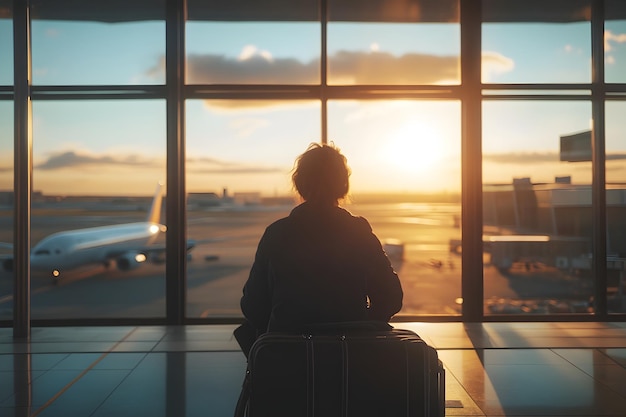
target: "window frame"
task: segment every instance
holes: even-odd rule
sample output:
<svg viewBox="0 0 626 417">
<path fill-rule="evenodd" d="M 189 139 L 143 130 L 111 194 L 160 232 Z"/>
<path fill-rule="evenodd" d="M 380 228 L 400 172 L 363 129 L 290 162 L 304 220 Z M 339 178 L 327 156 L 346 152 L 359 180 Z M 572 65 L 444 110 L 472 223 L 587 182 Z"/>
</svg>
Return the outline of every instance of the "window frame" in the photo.
<svg viewBox="0 0 626 417">
<path fill-rule="evenodd" d="M 462 316 L 436 316 L 402 317 L 397 320 L 484 322 L 489 321 L 626 321 L 626 314 L 608 314 L 606 287 L 606 191 L 604 138 L 605 134 L 605 103 L 610 100 L 626 100 L 626 83 L 606 83 L 604 79 L 604 0 L 591 0 L 592 83 L 572 84 L 483 84 L 481 80 L 481 32 L 483 0 L 458 0 L 461 43 L 461 85 L 353 85 L 349 86 L 327 85 L 327 32 L 329 0 L 319 0 L 319 23 L 321 27 L 320 83 L 316 85 L 186 85 L 184 80 L 185 68 L 185 27 L 187 12 L 187 0 L 165 0 L 166 44 L 166 79 L 163 85 L 34 86 L 30 85 L 30 5 L 28 0 L 13 1 L 14 49 L 14 85 L 0 87 L 0 100 L 14 100 L 15 176 L 14 236 L 16 268 L 14 276 L 15 283 L 14 320 L 0 322 L 0 326 L 13 326 L 15 336 L 22 337 L 29 334 L 30 326 L 87 325 L 238 323 L 242 318 L 189 318 L 185 316 L 186 276 L 185 103 L 189 99 L 279 99 L 287 100 L 316 99 L 321 103 L 320 122 L 323 142 L 327 142 L 327 101 L 349 99 L 440 99 L 461 101 L 462 151 L 462 238 L 464 249 L 462 256 L 462 280 L 463 312 Z M 173 191 L 167 198 L 167 222 L 168 226 L 166 264 L 166 316 L 162 319 L 104 319 L 30 320 L 30 272 L 29 268 L 31 171 L 32 167 L 31 100 L 122 99 L 146 99 L 150 98 L 165 99 L 167 108 L 167 181 Z M 558 100 L 590 100 L 592 104 L 593 129 L 592 198 L 593 228 L 593 273 L 595 277 L 595 313 L 539 316 L 483 315 L 482 188 L 481 109 L 483 101 L 515 99 Z"/>
</svg>

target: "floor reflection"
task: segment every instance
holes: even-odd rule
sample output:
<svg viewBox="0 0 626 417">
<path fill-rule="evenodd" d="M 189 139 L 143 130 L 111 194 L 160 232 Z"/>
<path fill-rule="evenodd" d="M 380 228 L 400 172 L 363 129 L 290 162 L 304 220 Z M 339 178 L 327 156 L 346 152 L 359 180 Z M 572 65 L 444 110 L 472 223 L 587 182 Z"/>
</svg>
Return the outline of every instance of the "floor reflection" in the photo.
<svg viewBox="0 0 626 417">
<path fill-rule="evenodd" d="M 30 343 L 13 342 L 10 329 L 0 329 L 0 416 L 46 416 L 135 417 L 175 416 L 196 417 L 232 415 L 241 387 L 246 367 L 245 358 L 231 338 L 234 326 L 153 326 L 137 328 L 58 328 L 36 329 Z M 626 323 L 496 323 L 474 324 L 450 323 L 396 323 L 396 327 L 412 329 L 437 349 L 446 369 L 446 416 L 610 416 L 626 416 Z"/>
<path fill-rule="evenodd" d="M 27 417 L 32 415 L 32 400 L 33 396 L 32 389 L 32 356 L 29 354 L 19 354 L 13 355 L 13 389 L 15 393 L 14 411 L 13 415 L 16 417 Z"/>
</svg>

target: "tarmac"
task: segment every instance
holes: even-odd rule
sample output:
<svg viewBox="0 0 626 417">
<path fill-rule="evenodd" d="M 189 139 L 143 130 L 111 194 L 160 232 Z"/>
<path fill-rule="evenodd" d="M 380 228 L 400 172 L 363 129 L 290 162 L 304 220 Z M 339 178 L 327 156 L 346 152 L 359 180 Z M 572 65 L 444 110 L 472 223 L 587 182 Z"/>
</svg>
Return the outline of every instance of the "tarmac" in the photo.
<svg viewBox="0 0 626 417">
<path fill-rule="evenodd" d="M 402 249 L 402 255 L 392 257 L 392 264 L 400 277 L 405 295 L 403 308 L 398 315 L 455 315 L 461 313 L 461 255 L 450 251 L 450 240 L 461 239 L 461 232 L 455 219 L 461 208 L 453 204 L 429 205 L 372 204 L 348 206 L 353 213 L 366 217 L 382 243 L 390 242 L 395 256 L 398 244 Z M 187 268 L 187 317 L 240 317 L 239 300 L 253 260 L 258 241 L 266 226 L 289 213 L 291 206 L 249 207 L 236 210 L 199 210 L 189 212 L 188 237 L 201 243 L 193 249 Z M 44 273 L 32 272 L 32 319 L 88 318 L 161 317 L 165 316 L 165 264 L 144 264 L 132 271 L 119 271 L 114 265 L 87 267 L 65 273 L 57 285 Z M 484 270 L 485 313 L 522 314 L 561 312 L 581 312 L 588 308 L 588 301 L 593 291 L 590 280 L 546 268 L 530 271 L 513 269 L 504 275 L 487 263 Z M 109 215 L 99 215 L 64 212 L 32 216 L 33 242 L 55 231 L 140 220 L 143 213 L 118 211 Z M 12 315 L 12 273 L 0 270 L 0 319 L 10 319 Z M 0 241 L 10 240 L 10 219 L 0 215 Z"/>
</svg>

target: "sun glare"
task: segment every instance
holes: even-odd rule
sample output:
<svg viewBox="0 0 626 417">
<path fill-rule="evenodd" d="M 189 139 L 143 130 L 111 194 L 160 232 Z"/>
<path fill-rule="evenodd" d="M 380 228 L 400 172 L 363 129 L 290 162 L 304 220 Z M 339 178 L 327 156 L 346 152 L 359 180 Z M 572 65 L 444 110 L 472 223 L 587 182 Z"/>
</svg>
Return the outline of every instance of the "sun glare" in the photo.
<svg viewBox="0 0 626 417">
<path fill-rule="evenodd" d="M 421 122 L 408 122 L 397 129 L 390 134 L 385 145 L 385 155 L 389 164 L 400 171 L 410 174 L 424 174 L 432 171 L 443 158 L 445 150 L 441 136 L 436 129 Z"/>
</svg>

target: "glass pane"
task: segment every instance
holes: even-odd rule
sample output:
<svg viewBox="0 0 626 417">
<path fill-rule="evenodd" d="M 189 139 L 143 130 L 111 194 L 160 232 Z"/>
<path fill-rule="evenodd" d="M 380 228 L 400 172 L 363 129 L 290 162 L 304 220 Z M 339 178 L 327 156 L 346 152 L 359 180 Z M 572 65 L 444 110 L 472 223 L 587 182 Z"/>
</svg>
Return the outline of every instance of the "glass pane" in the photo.
<svg viewBox="0 0 626 417">
<path fill-rule="evenodd" d="M 608 260 L 607 264 L 608 292 L 608 302 L 609 312 L 616 313 L 626 313 L 626 162 L 626 123 L 623 116 L 626 112 L 626 102 L 606 102 L 606 174 L 607 224 L 607 250 Z"/>
<path fill-rule="evenodd" d="M 435 314 L 455 315 L 461 313 L 461 256 L 449 248 L 461 239 L 460 221 L 461 215 L 461 170 L 460 103 L 456 101 L 398 101 L 329 101 L 328 106 L 328 120 L 329 136 L 345 154 L 352 171 L 350 179 L 351 199 L 348 209 L 355 214 L 364 216 L 370 223 L 374 232 L 382 242 L 403 285 L 405 299 L 400 315 Z"/>
<path fill-rule="evenodd" d="M 546 314 L 590 312 L 590 303 L 593 292 L 593 278 L 591 268 L 591 241 L 592 237 L 590 135 L 591 105 L 587 102 L 539 102 L 523 101 L 507 102 L 484 102 L 483 111 L 483 151 L 484 289 L 486 314 Z"/>
<path fill-rule="evenodd" d="M 488 83 L 591 83 L 591 27 L 585 12 L 590 6 L 585 7 L 579 2 L 563 2 L 552 0 L 531 3 L 506 0 L 485 2 L 483 9 L 483 16 L 486 21 L 482 26 L 482 82 Z"/>
<path fill-rule="evenodd" d="M 46 101 L 33 103 L 33 186 L 31 236 L 33 246 L 31 254 L 32 286 L 32 318 L 164 317 L 165 312 L 164 228 L 160 227 L 162 202 L 156 195 L 157 183 L 165 181 L 166 128 L 165 101 Z"/>
<path fill-rule="evenodd" d="M 94 21 L 78 21 L 44 20 L 32 19 L 32 62 L 33 84 L 40 85 L 96 85 L 109 84 L 120 85 L 163 84 L 165 79 L 164 65 L 165 55 L 165 21 L 149 21 L 106 23 Z"/>
<path fill-rule="evenodd" d="M 192 317 L 241 317 L 239 304 L 243 286 L 248 277 L 260 237 L 270 223 L 289 214 L 296 201 L 291 186 L 290 172 L 297 156 L 304 152 L 309 144 L 320 140 L 320 103 L 316 101 L 249 101 L 227 100 L 189 100 L 186 105 L 188 220 L 188 238 L 196 242 L 187 270 L 187 316 Z"/>
<path fill-rule="evenodd" d="M 271 7 L 263 6 L 261 10 L 257 10 L 258 5 L 254 3 L 249 4 L 249 9 L 229 6 L 225 3 L 217 9 L 207 9 L 204 2 L 189 0 L 189 20 L 186 24 L 186 52 L 187 56 L 186 79 L 187 84 L 316 84 L 320 82 L 321 25 L 318 21 L 318 7 L 316 1 L 302 0 L 291 2 L 289 6 L 272 13 Z M 291 17 L 295 21 L 288 21 Z"/>
<path fill-rule="evenodd" d="M 460 84 L 460 26 L 458 22 L 448 23 L 357 23 L 329 22 L 328 27 L 328 83 L 338 85 L 373 84 L 391 84 L 395 85 L 416 84 Z"/>
<path fill-rule="evenodd" d="M 605 0 L 605 10 L 607 19 L 605 23 L 605 81 L 611 83 L 626 83 L 626 15 L 625 7 L 623 0 Z"/>
<path fill-rule="evenodd" d="M 12 254 L 13 234 L 13 162 L 14 139 L 13 134 L 13 101 L 0 101 L 0 320 L 8 320 L 13 318 L 12 304 L 13 288 L 13 275 L 5 262 L 11 263 Z"/>
<path fill-rule="evenodd" d="M 13 85 L 14 80 L 13 65 L 13 37 L 12 12 L 10 8 L 13 5 L 11 1 L 6 7 L 0 6 L 0 85 Z"/>
</svg>

